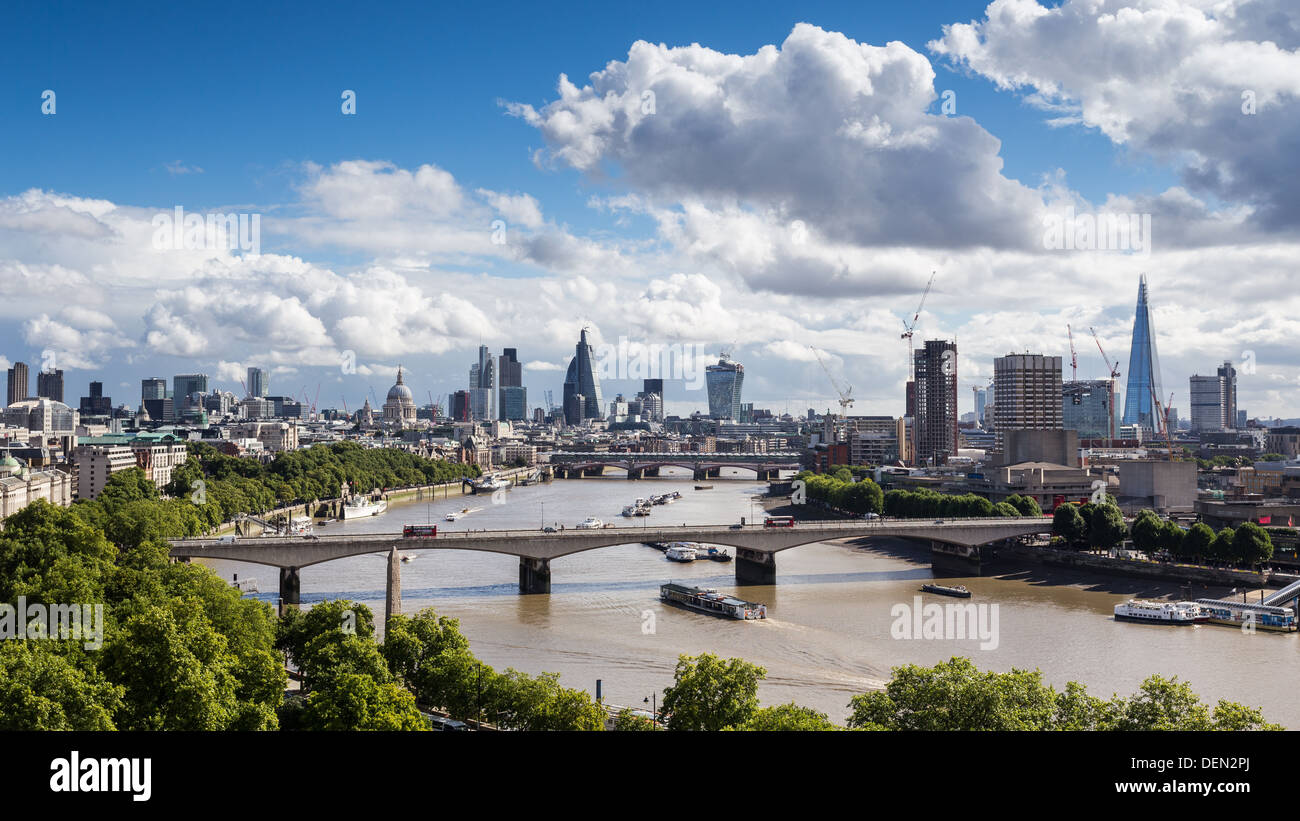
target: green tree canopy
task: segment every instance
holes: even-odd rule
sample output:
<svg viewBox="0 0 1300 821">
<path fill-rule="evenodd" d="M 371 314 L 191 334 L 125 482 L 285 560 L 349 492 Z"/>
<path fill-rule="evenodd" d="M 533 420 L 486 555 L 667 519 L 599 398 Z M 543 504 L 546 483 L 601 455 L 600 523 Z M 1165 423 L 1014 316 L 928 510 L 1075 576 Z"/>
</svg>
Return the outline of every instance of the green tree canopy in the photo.
<svg viewBox="0 0 1300 821">
<path fill-rule="evenodd" d="M 738 658 L 724 660 L 713 654 L 705 653 L 698 656 L 681 655 L 678 660 L 674 683 L 664 691 L 663 710 L 668 717 L 667 725 L 670 730 L 717 730 L 745 724 L 758 708 L 757 688 L 759 683 L 766 675 L 765 669 Z"/>
</svg>

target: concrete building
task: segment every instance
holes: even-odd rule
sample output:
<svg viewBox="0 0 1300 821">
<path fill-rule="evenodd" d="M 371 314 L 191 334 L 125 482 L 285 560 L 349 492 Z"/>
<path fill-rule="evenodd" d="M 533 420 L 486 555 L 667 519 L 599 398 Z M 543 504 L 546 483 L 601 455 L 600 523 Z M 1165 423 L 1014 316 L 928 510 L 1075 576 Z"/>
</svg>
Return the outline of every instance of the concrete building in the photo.
<svg viewBox="0 0 1300 821">
<path fill-rule="evenodd" d="M 1120 484 L 1118 492 L 1120 506 L 1127 510 L 1151 509 L 1162 514 L 1193 511 L 1197 496 L 1197 470 L 1195 461 L 1132 460 L 1119 462 L 1118 467 Z"/>
<path fill-rule="evenodd" d="M 64 373 L 62 369 L 53 369 L 46 371 L 40 371 L 37 375 L 37 397 L 50 399 L 57 402 L 64 402 Z"/>
<path fill-rule="evenodd" d="M 1290 459 L 1300 458 L 1300 427 L 1289 426 L 1268 429 L 1265 440 L 1267 453 L 1278 453 Z"/>
<path fill-rule="evenodd" d="M 151 400 L 159 400 L 167 398 L 166 380 L 162 378 L 154 377 L 141 380 L 141 393 L 142 403 Z"/>
<path fill-rule="evenodd" d="M 80 420 L 78 412 L 61 402 L 45 398 L 35 399 L 30 398 L 12 404 L 4 410 L 2 417 L 4 425 L 25 428 L 34 435 L 39 435 L 45 438 L 74 435 Z"/>
<path fill-rule="evenodd" d="M 89 383 L 89 396 L 81 397 L 79 408 L 79 412 L 82 417 L 93 416 L 112 416 L 112 410 L 111 397 L 103 396 L 103 382 L 93 381 Z"/>
<path fill-rule="evenodd" d="M 7 398 L 6 405 L 11 405 L 29 398 L 29 377 L 28 366 L 22 362 L 16 362 L 7 370 Z"/>
<path fill-rule="evenodd" d="M 850 465 L 893 465 L 904 458 L 905 426 L 903 417 L 879 416 L 854 416 L 843 419 L 849 447 Z"/>
<path fill-rule="evenodd" d="M 968 475 L 961 488 L 985 497 L 996 504 L 1013 495 L 1029 496 L 1035 499 L 1044 512 L 1050 513 L 1060 504 L 1067 502 L 1088 502 L 1094 490 L 1093 483 L 1101 477 L 1081 468 L 1047 462 L 1023 462 L 989 469 L 980 474 Z"/>
<path fill-rule="evenodd" d="M 995 450 L 1003 451 L 1006 432 L 1012 430 L 1063 430 L 1063 425 L 1061 357 L 1036 354 L 1010 354 L 994 359 L 994 416 Z M 1007 464 L 1020 460 L 1004 459 Z"/>
<path fill-rule="evenodd" d="M 1002 444 L 1001 456 L 995 464 L 1010 465 L 1027 462 L 1045 462 L 1072 467 L 1079 467 L 1079 441 L 1077 432 L 1073 430 L 1062 430 L 1014 429 L 1006 431 Z"/>
<path fill-rule="evenodd" d="M 110 477 L 114 474 L 137 466 L 136 456 L 131 447 L 125 444 L 80 444 L 74 452 L 73 461 L 76 480 L 76 496 L 81 499 L 95 499 L 102 491 Z"/>
<path fill-rule="evenodd" d="M 914 379 L 909 391 L 910 404 L 914 405 L 916 413 L 912 427 L 914 462 L 921 465 L 941 465 L 956 455 L 959 447 L 957 377 L 957 349 L 955 343 L 942 340 L 927 340 L 922 347 L 913 352 Z"/>
<path fill-rule="evenodd" d="M 275 452 L 297 450 L 299 446 L 299 427 L 293 422 L 250 422 L 238 425 L 232 429 L 232 437 L 254 439 L 261 442 L 266 451 Z"/>
</svg>

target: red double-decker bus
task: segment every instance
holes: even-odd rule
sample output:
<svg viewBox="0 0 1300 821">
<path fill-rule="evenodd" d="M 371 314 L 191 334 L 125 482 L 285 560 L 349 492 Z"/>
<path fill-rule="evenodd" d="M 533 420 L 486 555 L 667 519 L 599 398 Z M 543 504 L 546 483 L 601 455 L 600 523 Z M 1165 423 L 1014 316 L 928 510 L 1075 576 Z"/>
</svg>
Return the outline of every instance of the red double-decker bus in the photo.
<svg viewBox="0 0 1300 821">
<path fill-rule="evenodd" d="M 772 516 L 765 519 L 764 526 L 769 528 L 778 527 L 794 527 L 795 523 L 794 517 L 790 516 Z"/>
<path fill-rule="evenodd" d="M 437 525 L 405 525 L 403 531 L 403 537 L 408 539 L 415 538 L 435 538 L 437 534 Z"/>
</svg>

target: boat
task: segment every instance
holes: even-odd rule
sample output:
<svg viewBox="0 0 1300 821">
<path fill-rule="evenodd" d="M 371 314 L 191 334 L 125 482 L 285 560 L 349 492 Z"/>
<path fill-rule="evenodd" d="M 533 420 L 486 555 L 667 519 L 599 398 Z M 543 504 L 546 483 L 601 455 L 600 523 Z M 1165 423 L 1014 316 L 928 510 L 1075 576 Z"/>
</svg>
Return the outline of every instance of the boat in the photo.
<svg viewBox="0 0 1300 821">
<path fill-rule="evenodd" d="M 675 542 L 665 550 L 665 557 L 671 561 L 687 563 L 695 561 L 698 557 L 698 552 L 694 544 L 685 542 Z"/>
<path fill-rule="evenodd" d="M 710 485 L 695 485 L 694 488 L 696 490 L 705 490 L 712 489 L 714 485 L 708 484 Z"/>
<path fill-rule="evenodd" d="M 708 546 L 706 558 L 712 561 L 725 563 L 732 561 L 732 556 L 724 549 L 713 546 Z"/>
<path fill-rule="evenodd" d="M 662 601 L 681 605 L 702 612 L 743 620 L 766 619 L 766 605 L 746 601 L 719 593 L 713 588 L 697 588 L 670 582 L 660 586 L 660 597 Z"/>
<path fill-rule="evenodd" d="M 637 509 L 635 505 L 629 505 L 624 507 L 621 514 L 622 516 L 630 518 L 637 515 Z"/>
<path fill-rule="evenodd" d="M 599 529 L 604 526 L 602 521 L 594 517 L 588 517 L 575 526 L 578 529 Z"/>
<path fill-rule="evenodd" d="M 1208 599 L 1199 599 L 1194 602 L 1185 602 L 1181 604 L 1193 604 L 1199 608 L 1203 621 L 1215 624 L 1222 624 L 1248 629 L 1247 624 L 1257 629 L 1284 632 L 1295 632 L 1298 628 L 1296 614 L 1289 608 L 1254 603 Z"/>
<path fill-rule="evenodd" d="M 928 583 L 921 587 L 921 591 L 937 594 L 961 598 L 969 598 L 973 595 L 965 586 L 961 585 L 953 586 Z"/>
<path fill-rule="evenodd" d="M 408 553 L 402 553 L 401 556 L 401 561 L 404 563 L 408 563 L 419 557 L 418 554 Z"/>
<path fill-rule="evenodd" d="M 456 511 L 447 513 L 444 517 L 444 521 L 456 521 L 460 516 L 462 512 Z"/>
<path fill-rule="evenodd" d="M 665 551 L 670 546 L 669 543 L 663 542 L 642 542 L 646 545 L 656 549 L 660 551 Z"/>
<path fill-rule="evenodd" d="M 342 508 L 341 518 L 345 520 L 379 515 L 387 510 L 388 502 L 382 498 L 374 501 L 358 496 L 353 496 Z"/>
<path fill-rule="evenodd" d="M 1118 620 L 1175 625 L 1190 625 L 1204 620 L 1200 606 L 1194 602 L 1171 602 L 1132 599 L 1114 606 L 1114 618 Z"/>
<path fill-rule="evenodd" d="M 488 492 L 493 492 L 510 488 L 512 484 L 509 480 L 503 479 L 494 474 L 491 474 L 469 482 L 473 493 Z"/>
</svg>

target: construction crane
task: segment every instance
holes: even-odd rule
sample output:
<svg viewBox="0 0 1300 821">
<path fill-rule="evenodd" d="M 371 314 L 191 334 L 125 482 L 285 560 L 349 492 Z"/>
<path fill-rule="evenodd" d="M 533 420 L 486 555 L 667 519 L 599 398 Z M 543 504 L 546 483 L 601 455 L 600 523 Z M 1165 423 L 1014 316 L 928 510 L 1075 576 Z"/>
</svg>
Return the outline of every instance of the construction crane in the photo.
<svg viewBox="0 0 1300 821">
<path fill-rule="evenodd" d="M 1069 339 L 1071 354 L 1072 381 L 1077 381 L 1077 355 L 1072 336 L 1072 327 L 1067 323 L 1067 332 Z"/>
<path fill-rule="evenodd" d="M 919 316 L 930 291 L 937 272 L 933 271 L 930 278 L 929 278 L 911 322 L 904 321 L 905 332 L 901 336 L 907 343 L 909 366 L 911 357 L 912 341 L 915 329 L 919 322 Z"/>
<path fill-rule="evenodd" d="M 317 411 L 317 407 L 321 383 L 318 382 L 318 386 L 316 394 L 311 407 L 311 418 L 314 420 L 318 420 Z"/>
<path fill-rule="evenodd" d="M 1172 441 L 1168 429 L 1167 406 L 1162 407 L 1159 397 L 1154 391 L 1154 386 L 1149 386 L 1151 393 L 1151 398 L 1154 406 L 1155 414 L 1153 414 L 1158 421 L 1159 429 L 1155 432 L 1163 433 L 1167 448 L 1167 457 L 1168 461 L 1172 461 Z M 1169 402 L 1172 403 L 1173 398 L 1173 394 L 1171 393 Z"/>
<path fill-rule="evenodd" d="M 1109 438 L 1113 441 L 1115 437 L 1114 421 L 1115 417 L 1115 381 L 1120 375 L 1118 362 L 1112 364 L 1101 345 L 1100 340 L 1094 328 L 1090 326 L 1089 329 L 1095 341 L 1101 355 L 1110 373 L 1108 408 L 1108 420 Z"/>
<path fill-rule="evenodd" d="M 840 412 L 842 418 L 846 410 L 852 406 L 854 400 L 851 395 L 852 387 L 848 385 L 842 386 L 840 384 L 831 373 L 819 351 L 815 347 L 809 346 L 813 351 L 819 362 L 829 378 L 834 389 L 839 396 Z"/>
</svg>

